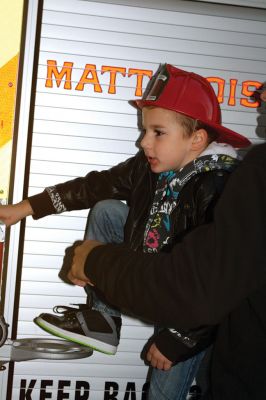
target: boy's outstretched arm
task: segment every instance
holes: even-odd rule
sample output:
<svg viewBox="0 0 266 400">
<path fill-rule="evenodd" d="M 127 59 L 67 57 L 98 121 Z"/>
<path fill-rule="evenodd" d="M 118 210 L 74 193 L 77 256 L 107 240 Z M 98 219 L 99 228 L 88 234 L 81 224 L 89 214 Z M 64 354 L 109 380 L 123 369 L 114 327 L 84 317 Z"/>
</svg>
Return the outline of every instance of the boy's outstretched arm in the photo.
<svg viewBox="0 0 266 400">
<path fill-rule="evenodd" d="M 18 222 L 24 218 L 28 216 L 33 215 L 33 211 L 31 206 L 28 200 L 24 200 L 14 205 L 0 205 L 0 219 L 6 226 L 10 226 Z"/>
<path fill-rule="evenodd" d="M 161 253 L 152 255 L 132 251 L 125 245 L 107 245 L 94 248 L 88 256 L 85 265 L 85 274 L 95 286 L 103 292 L 109 302 L 132 314 L 165 326 L 187 328 L 219 323 L 223 317 L 240 303 L 248 295 L 266 282 L 266 248 L 265 244 L 266 232 L 266 145 L 260 145 L 250 151 L 238 169 L 232 174 L 218 203 L 215 212 L 214 223 L 199 227 L 185 237 L 182 243 L 175 246 L 170 254 Z"/>
</svg>

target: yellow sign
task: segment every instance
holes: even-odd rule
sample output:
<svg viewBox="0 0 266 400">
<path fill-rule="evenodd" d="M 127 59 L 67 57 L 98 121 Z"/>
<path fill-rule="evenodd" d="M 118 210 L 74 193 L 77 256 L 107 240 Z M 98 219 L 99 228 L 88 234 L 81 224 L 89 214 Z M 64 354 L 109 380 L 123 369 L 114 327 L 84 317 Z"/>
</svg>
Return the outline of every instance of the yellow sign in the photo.
<svg viewBox="0 0 266 400">
<path fill-rule="evenodd" d="M 0 5 L 0 86 L 0 199 L 7 199 L 8 195 L 11 157 L 13 130 L 17 80 L 19 53 L 20 44 L 23 6 L 23 0 L 1 0 Z"/>
</svg>

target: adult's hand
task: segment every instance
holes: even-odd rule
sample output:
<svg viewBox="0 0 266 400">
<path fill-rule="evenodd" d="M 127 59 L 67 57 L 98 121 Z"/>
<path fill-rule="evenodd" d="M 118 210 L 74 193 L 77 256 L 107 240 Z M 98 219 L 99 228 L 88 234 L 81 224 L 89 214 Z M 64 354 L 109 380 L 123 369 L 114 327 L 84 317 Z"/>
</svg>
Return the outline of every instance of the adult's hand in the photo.
<svg viewBox="0 0 266 400">
<path fill-rule="evenodd" d="M 72 265 L 69 272 L 67 276 L 70 281 L 74 284 L 79 286 L 84 287 L 88 284 L 92 286 L 94 285 L 85 274 L 84 271 L 85 263 L 88 256 L 93 249 L 98 246 L 103 245 L 103 243 L 98 241 L 92 240 L 84 240 L 80 246 L 75 247 Z"/>
</svg>

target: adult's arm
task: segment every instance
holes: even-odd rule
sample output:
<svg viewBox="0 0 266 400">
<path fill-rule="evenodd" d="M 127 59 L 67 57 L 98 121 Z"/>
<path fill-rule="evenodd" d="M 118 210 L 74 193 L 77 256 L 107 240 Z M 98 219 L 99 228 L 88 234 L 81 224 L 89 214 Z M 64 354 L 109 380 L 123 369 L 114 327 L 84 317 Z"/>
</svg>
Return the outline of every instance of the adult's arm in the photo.
<svg viewBox="0 0 266 400">
<path fill-rule="evenodd" d="M 88 277 L 104 294 L 111 303 L 139 317 L 167 326 L 183 328 L 191 328 L 204 325 L 219 323 L 223 317 L 240 303 L 243 298 L 266 282 L 266 145 L 260 145 L 250 151 L 238 169 L 232 174 L 216 207 L 214 223 L 199 227 L 185 237 L 181 244 L 176 245 L 170 254 L 161 253 L 152 255 L 131 251 L 126 245 L 112 245 L 100 246 L 92 250 L 86 260 L 85 272 Z"/>
</svg>

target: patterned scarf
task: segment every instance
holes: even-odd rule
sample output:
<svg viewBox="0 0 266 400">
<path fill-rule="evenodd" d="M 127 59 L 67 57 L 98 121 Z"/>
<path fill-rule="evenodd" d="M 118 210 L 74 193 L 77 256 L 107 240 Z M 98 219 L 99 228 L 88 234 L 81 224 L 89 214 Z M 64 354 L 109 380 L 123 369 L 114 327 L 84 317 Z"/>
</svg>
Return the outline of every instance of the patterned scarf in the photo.
<svg viewBox="0 0 266 400">
<path fill-rule="evenodd" d="M 203 172 L 207 172 L 213 170 L 224 170 L 231 171 L 235 168 L 239 161 L 229 155 L 217 154 L 206 155 L 196 158 L 178 171 L 169 171 L 160 173 L 158 179 L 153 202 L 144 233 L 143 252 L 155 253 L 159 252 L 161 248 L 169 243 L 171 230 L 170 216 L 177 204 L 177 200 L 182 189 L 189 180 L 195 175 Z"/>
</svg>

